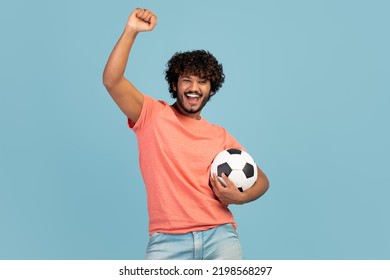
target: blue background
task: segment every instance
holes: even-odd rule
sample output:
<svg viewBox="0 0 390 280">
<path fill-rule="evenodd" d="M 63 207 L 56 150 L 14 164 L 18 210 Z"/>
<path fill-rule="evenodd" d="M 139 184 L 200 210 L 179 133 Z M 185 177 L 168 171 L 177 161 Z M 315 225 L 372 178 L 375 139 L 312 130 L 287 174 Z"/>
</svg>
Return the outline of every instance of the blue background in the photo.
<svg viewBox="0 0 390 280">
<path fill-rule="evenodd" d="M 127 127 L 126 120 L 104 89 L 101 80 L 102 72 L 110 52 L 122 32 L 129 14 L 135 7 L 148 7 L 159 16 L 158 25 L 152 33 L 141 34 L 137 39 L 126 74 L 140 90 L 154 97 L 171 102 L 163 74 L 167 60 L 178 50 L 208 49 L 223 63 L 226 77 L 224 86 L 205 108 L 203 116 L 210 121 L 226 127 L 247 149 L 270 179 L 271 187 L 266 195 L 253 203 L 231 207 L 237 221 L 246 259 L 390 259 L 389 124 L 390 64 L 389 1 L 282 0 L 278 1 L 212 1 L 208 0 L 188 1 L 171 0 L 159 1 L 86 1 L 18 0 L 1 2 L 0 7 L 0 129 L 0 259 L 142 259 L 148 239 L 145 192 L 139 170 L 135 136 Z"/>
</svg>

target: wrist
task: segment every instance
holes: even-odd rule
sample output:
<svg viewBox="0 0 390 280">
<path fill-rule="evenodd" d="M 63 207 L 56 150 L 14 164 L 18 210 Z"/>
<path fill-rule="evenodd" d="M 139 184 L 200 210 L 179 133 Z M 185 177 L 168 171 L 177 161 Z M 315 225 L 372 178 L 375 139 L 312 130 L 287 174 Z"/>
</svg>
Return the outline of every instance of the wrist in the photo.
<svg viewBox="0 0 390 280">
<path fill-rule="evenodd" d="M 237 203 L 235 204 L 240 205 L 245 204 L 248 198 L 248 194 L 244 192 L 240 192 L 240 195 L 238 197 Z"/>
<path fill-rule="evenodd" d="M 139 32 L 137 29 L 127 24 L 124 31 L 125 34 L 133 37 L 136 37 Z"/>
<path fill-rule="evenodd" d="M 240 204 L 245 204 L 254 200 L 258 197 L 257 191 L 256 190 L 256 186 L 252 186 L 251 188 L 247 189 L 240 193 L 242 194 L 240 202 L 242 203 Z"/>
</svg>

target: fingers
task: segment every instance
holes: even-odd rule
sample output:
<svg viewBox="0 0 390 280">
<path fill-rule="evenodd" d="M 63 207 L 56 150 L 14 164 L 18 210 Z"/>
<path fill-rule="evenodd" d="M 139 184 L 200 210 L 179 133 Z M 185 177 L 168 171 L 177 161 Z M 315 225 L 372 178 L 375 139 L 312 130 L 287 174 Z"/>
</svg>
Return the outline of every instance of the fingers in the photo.
<svg viewBox="0 0 390 280">
<path fill-rule="evenodd" d="M 150 25 L 151 29 L 155 29 L 154 28 L 157 24 L 157 16 L 153 14 L 150 20 Z"/>
<path fill-rule="evenodd" d="M 230 204 L 242 204 L 243 194 L 243 193 L 239 191 L 232 181 L 224 174 L 221 175 L 221 179 L 223 179 L 225 183 L 226 181 L 226 186 L 225 186 L 220 182 L 218 177 L 216 174 L 212 174 L 210 181 L 214 193 L 221 203 L 226 206 Z"/>
<path fill-rule="evenodd" d="M 225 201 L 224 200 L 224 194 L 223 194 L 226 189 L 226 188 L 222 182 L 219 180 L 222 179 L 218 177 L 217 174 L 212 174 L 210 180 L 211 186 L 213 190 L 214 193 L 221 202 L 223 204 L 226 206 L 229 204 Z"/>
<path fill-rule="evenodd" d="M 225 186 L 224 187 L 224 182 L 221 180 L 220 182 L 220 178 L 218 178 L 217 174 L 213 173 L 210 180 L 213 187 L 218 189 L 220 188 L 224 188 Z"/>
<path fill-rule="evenodd" d="M 149 10 L 147 9 L 143 9 L 137 8 L 135 11 L 136 16 L 140 19 L 141 19 L 146 22 L 152 23 L 156 23 L 157 21 L 157 16 Z"/>
<path fill-rule="evenodd" d="M 228 178 L 229 177 L 224 174 L 226 173 L 222 173 L 221 176 L 222 178 L 225 183 L 225 187 L 229 188 L 233 186 L 234 188 L 234 183 Z"/>
<path fill-rule="evenodd" d="M 157 24 L 157 17 L 154 13 L 147 9 L 143 9 L 137 8 L 131 14 L 128 19 L 127 25 L 131 30 L 135 30 L 137 32 L 152 31 Z"/>
<path fill-rule="evenodd" d="M 213 191 L 215 195 L 224 206 L 227 207 L 228 203 L 225 202 L 223 198 L 222 192 L 224 187 L 221 184 L 216 174 L 212 174 L 210 178 L 210 183 Z"/>
</svg>

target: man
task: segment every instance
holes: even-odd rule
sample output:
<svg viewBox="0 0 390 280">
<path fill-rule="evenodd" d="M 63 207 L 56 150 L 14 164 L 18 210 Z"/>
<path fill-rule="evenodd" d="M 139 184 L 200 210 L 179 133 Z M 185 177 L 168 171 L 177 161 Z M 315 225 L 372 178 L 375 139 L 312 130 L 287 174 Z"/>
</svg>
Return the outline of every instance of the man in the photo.
<svg viewBox="0 0 390 280">
<path fill-rule="evenodd" d="M 140 166 L 147 193 L 150 237 L 145 259 L 242 259 L 241 246 L 237 235 L 235 221 L 227 206 L 231 204 L 243 204 L 257 199 L 267 191 L 269 183 L 263 172 L 258 167 L 258 179 L 254 186 L 241 193 L 228 178 L 222 175 L 227 187 L 222 186 L 216 175 L 210 177 L 210 164 L 217 153 L 228 148 L 244 149 L 226 130 L 219 126 L 211 124 L 201 117 L 201 111 L 212 95 L 216 93 L 224 81 L 222 68 L 213 55 L 205 51 L 177 53 L 170 59 L 166 73 L 169 89 L 176 101 L 172 106 L 165 102 L 156 100 L 140 92 L 124 76 L 130 52 L 137 35 L 141 32 L 152 31 L 157 23 L 157 16 L 148 9 L 135 9 L 129 17 L 125 29 L 109 57 L 103 76 L 103 83 L 114 100 L 127 117 L 129 126 L 136 134 L 138 143 Z"/>
</svg>

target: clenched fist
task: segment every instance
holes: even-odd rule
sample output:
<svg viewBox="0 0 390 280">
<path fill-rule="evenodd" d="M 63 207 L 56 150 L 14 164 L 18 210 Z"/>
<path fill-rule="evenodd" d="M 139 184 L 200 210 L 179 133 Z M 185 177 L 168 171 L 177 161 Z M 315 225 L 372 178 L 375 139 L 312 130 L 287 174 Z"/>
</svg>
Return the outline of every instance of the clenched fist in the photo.
<svg viewBox="0 0 390 280">
<path fill-rule="evenodd" d="M 156 25 L 157 23 L 157 16 L 153 13 L 150 10 L 137 8 L 130 15 L 127 22 L 127 27 L 128 27 L 138 32 L 152 31 Z"/>
</svg>

